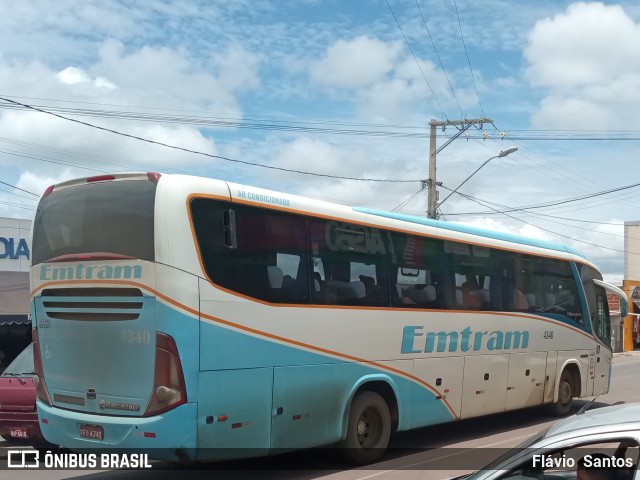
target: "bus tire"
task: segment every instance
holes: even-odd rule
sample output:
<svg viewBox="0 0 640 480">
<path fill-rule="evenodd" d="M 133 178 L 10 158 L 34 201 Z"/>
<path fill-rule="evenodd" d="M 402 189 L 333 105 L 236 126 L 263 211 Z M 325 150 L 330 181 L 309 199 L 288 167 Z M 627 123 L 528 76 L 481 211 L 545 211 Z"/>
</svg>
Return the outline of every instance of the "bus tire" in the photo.
<svg viewBox="0 0 640 480">
<path fill-rule="evenodd" d="M 574 392 L 574 380 L 571 372 L 566 368 L 562 373 L 559 381 L 558 400 L 550 406 L 550 412 L 556 416 L 565 416 L 570 412 L 573 402 Z"/>
<path fill-rule="evenodd" d="M 388 445 L 391 431 L 391 418 L 389 408 L 382 396 L 374 392 L 364 391 L 356 395 L 351 404 L 348 419 L 346 437 L 339 445 L 339 451 L 343 458 L 360 465 L 370 464 L 380 459 L 384 454 Z"/>
</svg>

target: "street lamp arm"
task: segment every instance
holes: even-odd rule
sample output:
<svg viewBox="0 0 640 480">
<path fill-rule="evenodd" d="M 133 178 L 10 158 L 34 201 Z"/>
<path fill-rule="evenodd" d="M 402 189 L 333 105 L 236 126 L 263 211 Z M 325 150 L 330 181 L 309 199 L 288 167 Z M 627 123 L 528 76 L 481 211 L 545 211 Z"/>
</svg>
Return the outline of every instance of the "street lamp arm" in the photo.
<svg viewBox="0 0 640 480">
<path fill-rule="evenodd" d="M 488 163 L 492 160 L 496 158 L 501 158 L 513 153 L 518 150 L 518 147 L 512 147 L 508 149 L 501 152 L 497 155 L 491 157 L 485 161 L 470 175 L 459 185 L 447 195 L 444 200 L 436 206 L 439 207 L 449 198 L 455 193 L 470 179 L 481 169 Z"/>
</svg>

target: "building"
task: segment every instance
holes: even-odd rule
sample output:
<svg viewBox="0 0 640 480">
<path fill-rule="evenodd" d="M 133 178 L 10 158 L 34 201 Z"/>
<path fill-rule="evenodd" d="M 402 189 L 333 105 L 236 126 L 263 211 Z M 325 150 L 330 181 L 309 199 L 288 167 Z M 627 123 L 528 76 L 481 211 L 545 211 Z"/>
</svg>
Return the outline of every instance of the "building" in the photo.
<svg viewBox="0 0 640 480">
<path fill-rule="evenodd" d="M 31 262 L 31 220 L 7 218 L 0 217 L 0 371 L 4 370 L 8 363 L 30 343 L 31 337 L 30 293 L 29 280 L 29 269 Z"/>
<path fill-rule="evenodd" d="M 629 314 L 624 321 L 624 351 L 633 350 L 640 347 L 640 240 L 640 221 L 633 221 L 624 223 L 625 253 L 623 290 L 626 294 L 629 301 Z"/>
</svg>

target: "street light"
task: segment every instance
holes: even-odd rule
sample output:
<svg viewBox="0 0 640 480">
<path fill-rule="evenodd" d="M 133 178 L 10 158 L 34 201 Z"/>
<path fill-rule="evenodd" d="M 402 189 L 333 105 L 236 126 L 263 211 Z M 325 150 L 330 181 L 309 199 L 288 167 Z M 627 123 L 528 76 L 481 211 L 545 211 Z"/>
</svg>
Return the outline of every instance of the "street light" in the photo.
<svg viewBox="0 0 640 480">
<path fill-rule="evenodd" d="M 470 175 L 457 187 L 452 191 L 449 194 L 444 200 L 437 205 L 437 209 L 450 197 L 455 193 L 471 178 L 491 160 L 497 158 L 501 158 L 506 156 L 517 151 L 519 147 L 511 147 L 506 150 L 502 151 L 497 155 L 491 157 L 484 162 Z"/>
</svg>

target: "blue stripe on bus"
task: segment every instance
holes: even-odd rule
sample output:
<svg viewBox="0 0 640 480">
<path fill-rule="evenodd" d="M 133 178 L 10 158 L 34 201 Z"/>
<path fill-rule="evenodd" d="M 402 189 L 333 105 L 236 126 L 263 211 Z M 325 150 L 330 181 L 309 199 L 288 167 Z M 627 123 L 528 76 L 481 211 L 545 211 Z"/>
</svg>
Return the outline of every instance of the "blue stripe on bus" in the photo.
<svg viewBox="0 0 640 480">
<path fill-rule="evenodd" d="M 196 460 L 195 448 L 197 404 L 193 403 L 184 404 L 168 412 L 152 417 L 133 417 L 93 414 L 53 408 L 42 403 L 38 398 L 36 402 L 40 425 L 43 435 L 50 443 L 74 450 L 104 452 L 110 449 L 139 453 L 148 453 L 150 458 L 162 459 L 170 461 Z M 102 426 L 104 434 L 104 441 L 80 438 L 80 428 L 82 424 Z"/>
<path fill-rule="evenodd" d="M 510 242 L 528 246 L 543 248 L 577 255 L 586 259 L 585 255 L 574 249 L 565 245 L 553 242 L 529 238 L 513 234 L 489 230 L 457 223 L 445 222 L 438 220 L 397 213 L 368 208 L 358 207 L 351 207 L 354 211 L 407 222 L 434 227 L 446 230 L 469 234 L 476 235 L 488 238 Z"/>
<path fill-rule="evenodd" d="M 424 386 L 399 374 L 379 368 L 305 350 L 298 347 L 251 335 L 207 322 L 202 324 L 201 335 L 201 371 L 264 368 L 275 368 L 274 378 L 276 383 L 282 381 L 284 390 L 291 392 L 290 400 L 305 405 L 314 405 L 320 401 L 325 409 L 327 402 L 336 401 L 335 421 L 342 422 L 342 414 L 352 395 L 355 387 L 361 379 L 379 380 L 386 381 L 395 390 L 400 406 L 400 429 L 455 420 L 454 416 L 442 401 L 436 399 L 435 394 Z M 307 384 L 303 379 L 305 369 L 315 378 Z M 230 388 L 228 401 L 232 402 L 237 388 Z M 200 398 L 208 398 L 210 392 L 203 391 L 201 384 Z M 277 399 L 280 385 L 275 385 L 273 396 Z M 296 378 L 299 380 L 291 385 L 286 384 Z M 342 424 L 335 424 L 335 428 L 340 429 Z M 408 371 L 408 376 L 414 372 Z"/>
<path fill-rule="evenodd" d="M 46 418 L 48 423 L 41 423 L 45 438 L 53 443 L 72 448 L 154 449 L 151 457 L 176 461 L 176 449 L 180 448 L 194 459 L 209 460 L 242 456 L 255 456 L 257 449 L 295 449 L 337 442 L 344 431 L 349 402 L 362 382 L 384 381 L 394 390 L 399 404 L 399 430 L 452 421 L 455 417 L 443 402 L 428 388 L 400 374 L 315 352 L 257 335 L 252 335 L 207 321 L 199 321 L 186 313 L 162 302 L 156 302 L 156 329 L 173 336 L 179 350 L 188 393 L 188 403 L 158 416 L 149 417 L 100 415 L 94 412 L 75 412 L 38 404 L 40 418 Z M 104 442 L 79 438 L 79 425 L 83 423 L 103 426 L 105 434 Z M 144 437 L 144 432 L 153 432 L 156 438 Z M 200 336 L 200 343 L 193 342 Z"/>
</svg>

